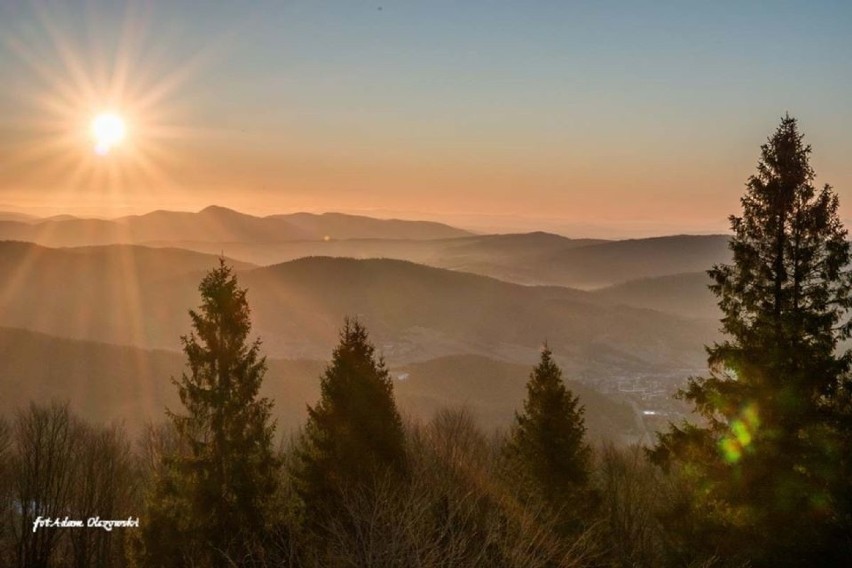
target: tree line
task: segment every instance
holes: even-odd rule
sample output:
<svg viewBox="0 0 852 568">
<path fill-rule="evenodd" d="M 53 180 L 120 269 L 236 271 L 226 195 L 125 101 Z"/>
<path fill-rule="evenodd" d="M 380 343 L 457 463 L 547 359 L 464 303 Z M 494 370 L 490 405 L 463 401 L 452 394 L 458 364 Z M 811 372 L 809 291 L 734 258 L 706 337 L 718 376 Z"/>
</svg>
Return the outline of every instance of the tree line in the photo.
<svg viewBox="0 0 852 568">
<path fill-rule="evenodd" d="M 406 420 L 395 406 L 392 380 L 362 321 L 347 319 L 321 380 L 321 398 L 309 408 L 306 425 L 291 438 L 277 442 L 271 400 L 258 395 L 266 368 L 260 340 L 250 341 L 251 317 L 246 291 L 223 260 L 200 281 L 200 307 L 190 311 L 193 332 L 182 338 L 187 371 L 172 380 L 182 402 L 134 446 L 120 428 L 89 425 L 62 404 L 32 405 L 0 423 L 0 566 L 67 566 L 224 567 L 228 566 L 609 567 L 658 566 L 846 566 L 852 556 L 852 355 L 841 345 L 852 333 L 847 311 L 852 306 L 849 243 L 838 213 L 838 198 L 830 187 L 815 188 L 809 152 L 795 120 L 787 115 L 762 149 L 757 172 L 747 183 L 740 216 L 731 216 L 733 262 L 708 271 L 722 312 L 723 341 L 708 347 L 708 376 L 691 378 L 678 396 L 694 407 L 694 421 L 671 425 L 652 448 L 591 447 L 585 437 L 584 408 L 565 383 L 547 344 L 529 377 L 526 396 L 508 432 L 484 433 L 464 408 L 441 410 L 428 424 Z M 32 528 L 36 517 L 116 519 L 139 516 L 138 529 Z"/>
</svg>

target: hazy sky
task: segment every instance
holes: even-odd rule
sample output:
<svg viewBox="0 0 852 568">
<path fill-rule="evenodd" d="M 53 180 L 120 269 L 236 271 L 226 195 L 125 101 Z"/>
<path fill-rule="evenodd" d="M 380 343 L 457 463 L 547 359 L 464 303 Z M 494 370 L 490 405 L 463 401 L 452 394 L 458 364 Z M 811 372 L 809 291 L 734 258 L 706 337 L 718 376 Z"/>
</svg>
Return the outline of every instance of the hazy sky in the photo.
<svg viewBox="0 0 852 568">
<path fill-rule="evenodd" d="M 786 110 L 798 118 L 811 145 L 819 182 L 830 182 L 840 193 L 845 218 L 852 215 L 852 2 L 673 2 L 465 1 L 278 1 L 46 2 L 3 0 L 0 13 L 0 209 L 107 215 L 156 209 L 199 209 L 213 202 L 253 213 L 338 210 L 386 216 L 437 218 L 469 226 L 559 229 L 572 235 L 723 231 L 758 157 L 759 148 Z M 125 116 L 128 132 L 125 144 L 106 156 L 95 156 L 87 133 L 93 116 L 105 109 Z"/>
</svg>

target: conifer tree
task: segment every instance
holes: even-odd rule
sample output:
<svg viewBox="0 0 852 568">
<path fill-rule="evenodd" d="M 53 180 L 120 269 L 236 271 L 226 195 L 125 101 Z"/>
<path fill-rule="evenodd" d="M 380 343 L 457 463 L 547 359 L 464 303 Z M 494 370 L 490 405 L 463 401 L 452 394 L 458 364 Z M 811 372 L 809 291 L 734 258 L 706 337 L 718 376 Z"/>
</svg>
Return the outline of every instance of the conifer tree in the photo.
<svg viewBox="0 0 852 568">
<path fill-rule="evenodd" d="M 249 553 L 270 527 L 270 499 L 276 490 L 279 463 L 272 450 L 274 426 L 270 419 L 271 401 L 258 395 L 266 367 L 265 358 L 260 356 L 260 339 L 247 343 L 251 325 L 245 289 L 241 289 L 231 269 L 220 258 L 220 265 L 205 276 L 199 286 L 202 301 L 198 311 L 190 310 L 194 332 L 182 338 L 188 369 L 179 380 L 173 379 L 186 413 L 167 412 L 177 433 L 179 451 L 166 457 L 150 509 L 145 538 L 146 554 L 150 565 L 179 565 L 179 558 L 188 556 L 192 565 L 224 566 Z"/>
<path fill-rule="evenodd" d="M 740 217 L 731 216 L 733 264 L 715 266 L 709 273 L 723 314 L 722 329 L 727 339 L 708 348 L 710 376 L 692 379 L 680 394 L 705 419 L 702 425 L 684 424 L 661 436 L 652 457 L 662 465 L 678 465 L 683 478 L 694 491 L 693 508 L 702 511 L 686 544 L 728 557 L 739 555 L 757 565 L 830 565 L 849 552 L 850 531 L 848 434 L 850 427 L 848 405 L 850 354 L 839 352 L 839 343 L 851 334 L 846 312 L 850 306 L 849 244 L 838 214 L 838 198 L 828 185 L 817 191 L 813 185 L 815 175 L 809 163 L 811 148 L 804 143 L 795 119 L 787 115 L 762 149 L 756 175 L 749 178 Z M 684 519 L 678 516 L 675 526 L 683 526 Z"/>
<path fill-rule="evenodd" d="M 564 384 L 561 370 L 553 359 L 551 350 L 545 344 L 539 362 L 530 375 L 523 413 L 517 413 L 514 427 L 507 448 L 507 453 L 515 468 L 519 469 L 524 482 L 535 495 L 549 502 L 557 509 L 563 509 L 577 520 L 588 507 L 591 496 L 585 492 L 590 468 L 591 451 L 585 440 L 584 408 L 579 404 L 579 400 Z"/>
<path fill-rule="evenodd" d="M 331 361 L 321 378 L 321 400 L 313 407 L 308 409 L 309 416 L 298 454 L 298 465 L 295 474 L 298 491 L 307 508 L 310 523 L 320 523 L 331 515 L 338 515 L 342 491 L 369 491 L 377 476 L 388 475 L 401 478 L 406 472 L 406 460 L 402 422 L 394 401 L 392 381 L 382 358 L 376 358 L 366 330 L 359 321 L 346 319 Z"/>
</svg>

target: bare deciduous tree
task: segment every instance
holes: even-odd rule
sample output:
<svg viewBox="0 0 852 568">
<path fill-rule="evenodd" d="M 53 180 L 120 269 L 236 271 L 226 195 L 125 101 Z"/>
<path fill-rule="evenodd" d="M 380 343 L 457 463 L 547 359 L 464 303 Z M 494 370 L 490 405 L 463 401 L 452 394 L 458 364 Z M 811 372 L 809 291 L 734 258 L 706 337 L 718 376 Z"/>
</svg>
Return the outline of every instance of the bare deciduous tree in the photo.
<svg viewBox="0 0 852 568">
<path fill-rule="evenodd" d="M 49 518 L 75 517 L 71 508 L 74 486 L 77 476 L 76 468 L 80 448 L 81 428 L 70 413 L 67 404 L 55 403 L 49 406 L 43 407 L 33 404 L 26 410 L 19 412 L 13 428 L 11 465 L 12 485 L 12 514 L 14 518 L 11 524 L 15 546 L 14 556 L 18 565 L 40 568 L 49 566 L 52 558 L 58 549 L 64 530 L 56 528 L 33 531 L 33 523 L 38 517 Z"/>
</svg>

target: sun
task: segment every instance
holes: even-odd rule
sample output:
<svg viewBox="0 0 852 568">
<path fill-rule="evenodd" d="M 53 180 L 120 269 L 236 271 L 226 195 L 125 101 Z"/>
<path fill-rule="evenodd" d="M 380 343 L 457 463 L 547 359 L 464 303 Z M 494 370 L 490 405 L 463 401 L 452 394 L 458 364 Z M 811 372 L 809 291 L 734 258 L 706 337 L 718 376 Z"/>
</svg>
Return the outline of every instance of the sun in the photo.
<svg viewBox="0 0 852 568">
<path fill-rule="evenodd" d="M 84 10 L 81 15 L 59 2 L 23 2 L 31 5 L 35 25 L 0 31 L 0 60 L 10 51 L 22 72 L 13 88 L 4 89 L 0 104 L 4 109 L 6 90 L 21 110 L 17 115 L 0 117 L 0 179 L 9 171 L 20 172 L 19 185 L 51 189 L 57 200 L 76 208 L 92 202 L 92 207 L 125 211 L 139 203 L 156 203 L 157 198 L 183 192 L 189 164 L 195 164 L 197 149 L 216 129 L 194 124 L 195 107 L 187 103 L 193 82 L 219 60 L 219 43 L 195 46 L 192 57 L 170 58 L 174 47 L 152 27 L 160 16 L 148 2 L 123 2 L 124 8 L 101 15 L 99 10 Z M 14 145 L 7 144 L 4 136 L 7 124 L 20 133 Z M 114 25 L 110 32 L 91 37 L 88 32 L 108 23 Z M 73 33 L 79 24 L 86 33 Z"/>
<path fill-rule="evenodd" d="M 119 114 L 112 112 L 104 112 L 97 115 L 91 122 L 91 133 L 95 143 L 95 152 L 100 155 L 106 155 L 124 140 L 127 131 L 125 121 Z"/>
</svg>

